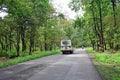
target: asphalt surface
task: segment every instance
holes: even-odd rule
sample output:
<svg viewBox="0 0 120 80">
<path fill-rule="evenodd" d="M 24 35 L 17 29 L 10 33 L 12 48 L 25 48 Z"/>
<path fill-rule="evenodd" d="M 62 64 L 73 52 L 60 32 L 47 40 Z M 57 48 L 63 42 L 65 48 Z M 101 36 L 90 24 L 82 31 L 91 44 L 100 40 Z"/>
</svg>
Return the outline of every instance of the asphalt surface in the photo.
<svg viewBox="0 0 120 80">
<path fill-rule="evenodd" d="M 5 68 L 0 69 L 0 80 L 102 80 L 99 75 L 97 71 L 93 65 L 88 55 L 85 51 L 84 49 L 76 49 L 74 52 L 74 54 L 62 55 L 64 54 L 54 55 L 50 56 L 39 59 L 34 60 L 18 64 L 18 65 L 13 66 Z"/>
</svg>

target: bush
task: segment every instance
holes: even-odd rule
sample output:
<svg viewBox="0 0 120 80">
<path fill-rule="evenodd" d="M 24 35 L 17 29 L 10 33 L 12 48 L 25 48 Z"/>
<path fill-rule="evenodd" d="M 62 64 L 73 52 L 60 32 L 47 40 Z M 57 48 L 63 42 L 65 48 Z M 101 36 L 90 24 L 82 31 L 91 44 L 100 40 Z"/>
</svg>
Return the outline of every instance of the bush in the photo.
<svg viewBox="0 0 120 80">
<path fill-rule="evenodd" d="M 8 58 L 8 54 L 6 50 L 3 50 L 1 54 L 3 56 L 1 57 L 5 57 Z"/>
<path fill-rule="evenodd" d="M 21 52 L 20 55 L 20 57 L 24 57 L 28 55 L 26 52 Z"/>
<path fill-rule="evenodd" d="M 16 50 L 12 50 L 7 52 L 8 56 L 8 58 L 15 58 L 17 55 L 17 51 Z"/>
<path fill-rule="evenodd" d="M 93 60 L 94 65 L 95 65 L 103 79 L 104 80 L 120 80 L 120 74 L 119 76 L 120 70 L 120 51 L 116 51 L 118 52 L 111 50 L 106 52 L 106 51 L 103 53 L 96 52 L 89 48 L 87 48 L 87 52 L 91 54 L 94 58 L 92 58 Z"/>
<path fill-rule="evenodd" d="M 15 58 L 17 56 L 16 51 L 16 50 L 7 51 L 3 50 L 2 52 L 2 56 L 8 58 Z"/>
</svg>

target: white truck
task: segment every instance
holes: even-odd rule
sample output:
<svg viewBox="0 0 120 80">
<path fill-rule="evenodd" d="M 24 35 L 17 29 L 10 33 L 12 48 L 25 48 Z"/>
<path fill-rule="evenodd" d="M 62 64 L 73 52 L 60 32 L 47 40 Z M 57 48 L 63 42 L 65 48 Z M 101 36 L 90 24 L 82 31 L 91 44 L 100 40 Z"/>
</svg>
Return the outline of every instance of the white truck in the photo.
<svg viewBox="0 0 120 80">
<path fill-rule="evenodd" d="M 63 54 L 72 53 L 73 53 L 73 50 L 71 40 L 61 40 L 61 50 Z"/>
</svg>

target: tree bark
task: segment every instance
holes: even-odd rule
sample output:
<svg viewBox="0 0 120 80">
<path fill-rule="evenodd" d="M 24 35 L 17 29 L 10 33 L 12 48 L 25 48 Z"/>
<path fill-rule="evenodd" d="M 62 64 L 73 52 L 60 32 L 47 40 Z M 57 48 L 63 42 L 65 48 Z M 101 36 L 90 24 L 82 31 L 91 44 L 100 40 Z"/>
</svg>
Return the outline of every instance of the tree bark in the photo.
<svg viewBox="0 0 120 80">
<path fill-rule="evenodd" d="M 10 28 L 10 32 L 9 41 L 10 45 L 9 46 L 10 52 L 12 48 L 12 28 Z"/>
<path fill-rule="evenodd" d="M 19 55 L 20 48 L 20 32 L 18 27 L 17 29 L 17 42 L 16 46 L 17 54 L 17 58 L 20 54 Z"/>
<path fill-rule="evenodd" d="M 45 30 L 44 35 L 44 39 L 45 43 L 44 41 L 44 48 L 46 52 L 48 50 L 47 41 L 47 34 Z"/>
<path fill-rule="evenodd" d="M 114 27 L 116 27 L 116 8 L 115 10 L 116 4 L 116 0 L 111 0 L 113 10 L 114 22 Z"/>
<path fill-rule="evenodd" d="M 25 36 L 25 26 L 22 26 L 21 29 L 21 35 L 22 47 L 22 51 L 25 51 L 26 49 Z"/>
<path fill-rule="evenodd" d="M 31 28 L 30 35 L 30 42 L 29 51 L 29 55 L 31 55 L 34 50 L 34 36 L 35 32 L 34 28 Z"/>
<path fill-rule="evenodd" d="M 99 38 L 99 42 L 100 40 L 101 42 L 100 38 L 101 39 L 99 25 L 98 27 L 97 19 L 95 15 L 94 7 L 96 7 L 92 4 L 94 4 L 93 1 L 91 2 L 92 8 L 91 8 L 93 19 L 94 25 L 94 29 L 95 37 L 98 38 Z M 96 40 L 96 46 L 97 44 L 96 48 L 97 52 L 99 50 L 98 41 L 98 40 Z"/>
<path fill-rule="evenodd" d="M 99 0 L 98 9 L 99 7 L 99 11 L 100 23 L 100 51 L 104 52 L 104 39 L 103 30 L 102 17 L 102 13 L 101 2 Z"/>
</svg>

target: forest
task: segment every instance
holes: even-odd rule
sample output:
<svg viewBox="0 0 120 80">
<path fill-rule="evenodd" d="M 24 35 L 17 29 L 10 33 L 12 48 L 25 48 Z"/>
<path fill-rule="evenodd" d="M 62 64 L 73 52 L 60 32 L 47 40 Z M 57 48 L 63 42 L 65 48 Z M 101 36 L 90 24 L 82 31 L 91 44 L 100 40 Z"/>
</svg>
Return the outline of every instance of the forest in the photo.
<svg viewBox="0 0 120 80">
<path fill-rule="evenodd" d="M 51 4 L 48 0 L 0 0 L 0 10 L 3 11 L 7 12 L 9 14 L 4 19 L 0 18 L 0 56 L 3 57 L 7 57 L 11 58 L 18 57 L 22 55 L 31 55 L 33 52 L 38 51 L 48 51 L 55 50 L 60 48 L 60 40 L 65 39 L 71 39 L 74 47 L 80 47 L 83 45 L 87 47 L 88 46 L 92 46 L 94 50 L 103 52 L 106 50 L 119 50 L 120 48 L 120 25 L 119 27 L 120 18 L 119 20 L 120 14 L 120 5 L 119 0 L 72 0 L 72 1 L 69 5 L 71 9 L 77 12 L 78 11 L 82 8 L 83 12 L 84 10 L 84 14 L 81 18 L 81 16 L 77 16 L 76 20 L 72 20 L 65 18 L 64 14 L 60 13 L 57 13 Z M 5 11 L 4 8 L 8 8 Z"/>
<path fill-rule="evenodd" d="M 88 39 L 89 39 L 89 41 L 94 50 L 104 52 L 106 50 L 111 50 L 109 49 L 115 50 L 119 50 L 120 48 L 120 22 L 119 24 L 120 20 L 119 18 L 120 16 L 120 1 L 118 0 L 80 0 L 82 1 L 78 0 L 72 0 L 71 4 L 70 5 L 70 6 L 73 10 L 78 11 L 82 8 L 85 12 L 83 17 L 79 17 L 75 20 L 74 24 L 75 23 L 74 27 L 79 27 L 81 32 L 84 32 L 81 34 L 85 35 L 81 38 L 85 37 L 83 38 Z"/>
<path fill-rule="evenodd" d="M 0 0 L 0 10 L 4 12 L 6 12 L 9 14 L 3 19 L 4 18 L 0 18 L 0 57 L 13 58 L 28 55 L 32 55 L 34 52 L 39 51 L 50 51 L 55 50 L 60 48 L 60 41 L 63 39 L 70 39 L 74 40 L 74 45 L 78 44 L 79 39 L 76 37 L 79 37 L 80 36 L 78 32 L 77 34 L 78 29 L 73 27 L 73 21 L 71 20 L 66 19 L 64 15 L 61 13 L 56 13 L 54 9 L 50 2 L 47 0 Z M 78 34 L 78 36 L 76 35 Z M 80 43 L 79 45 L 81 45 Z"/>
</svg>

